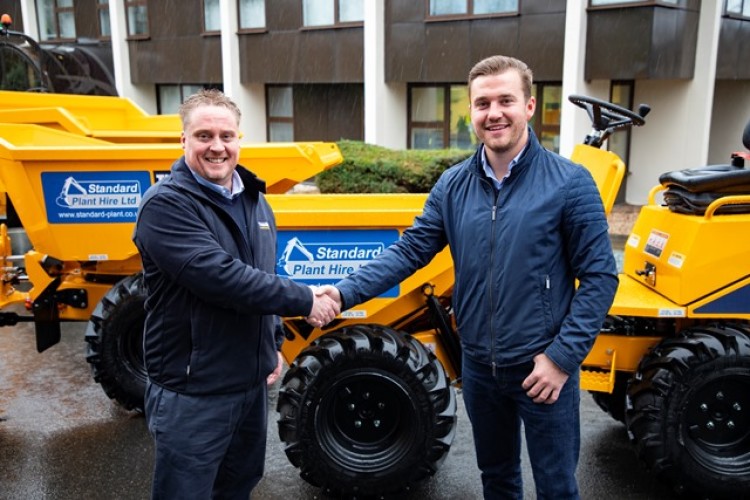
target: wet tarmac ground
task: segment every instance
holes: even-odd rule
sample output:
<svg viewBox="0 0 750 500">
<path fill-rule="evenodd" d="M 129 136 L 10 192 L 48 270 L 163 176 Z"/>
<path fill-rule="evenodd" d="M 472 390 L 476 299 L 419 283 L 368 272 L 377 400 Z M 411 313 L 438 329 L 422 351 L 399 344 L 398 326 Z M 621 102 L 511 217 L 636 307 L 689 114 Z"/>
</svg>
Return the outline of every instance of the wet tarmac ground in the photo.
<svg viewBox="0 0 750 500">
<path fill-rule="evenodd" d="M 29 324 L 0 328 L 0 496 L 0 500 L 59 499 L 149 499 L 152 459 L 152 445 L 142 415 L 123 410 L 110 400 L 93 380 L 85 360 L 84 323 L 63 324 L 63 341 L 42 354 L 36 353 L 33 326 Z M 582 448 L 578 473 L 581 495 L 583 499 L 661 500 L 673 498 L 668 489 L 656 482 L 639 464 L 627 439 L 624 427 L 599 409 L 588 394 L 582 394 Z M 447 459 L 434 477 L 424 482 L 405 500 L 481 499 L 480 481 L 474 457 L 472 436 L 459 391 L 459 408 L 457 432 Z M 255 500 L 286 499 L 323 499 L 320 491 L 304 482 L 286 458 L 277 434 L 274 390 L 271 395 L 266 475 L 251 497 Z M 528 499 L 534 499 L 532 476 L 524 455 L 524 480 Z"/>
</svg>

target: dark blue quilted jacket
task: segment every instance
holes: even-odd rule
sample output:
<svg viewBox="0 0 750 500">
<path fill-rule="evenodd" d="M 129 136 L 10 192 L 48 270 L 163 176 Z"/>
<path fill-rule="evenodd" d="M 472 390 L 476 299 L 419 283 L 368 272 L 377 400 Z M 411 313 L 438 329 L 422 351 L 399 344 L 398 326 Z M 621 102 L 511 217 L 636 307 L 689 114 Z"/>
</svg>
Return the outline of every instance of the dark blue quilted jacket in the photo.
<svg viewBox="0 0 750 500">
<path fill-rule="evenodd" d="M 450 245 L 456 276 L 453 305 L 464 352 L 479 362 L 504 366 L 526 362 L 543 351 L 561 368 L 569 374 L 577 370 L 590 349 L 614 297 L 618 282 L 616 266 L 608 234 L 608 227 L 600 196 L 593 178 L 585 168 L 544 149 L 529 128 L 529 145 L 498 193 L 482 170 L 479 150 L 470 158 L 444 172 L 428 196 L 423 212 L 397 243 L 355 274 L 337 283 L 347 308 L 381 293 L 429 262 L 446 244 Z"/>
</svg>

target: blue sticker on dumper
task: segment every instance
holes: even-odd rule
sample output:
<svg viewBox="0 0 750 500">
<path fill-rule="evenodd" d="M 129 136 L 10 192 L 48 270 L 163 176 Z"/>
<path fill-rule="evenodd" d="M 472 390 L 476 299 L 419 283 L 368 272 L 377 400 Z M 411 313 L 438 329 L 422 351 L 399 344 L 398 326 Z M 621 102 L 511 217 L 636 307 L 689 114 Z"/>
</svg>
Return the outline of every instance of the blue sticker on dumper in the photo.
<svg viewBox="0 0 750 500">
<path fill-rule="evenodd" d="M 278 231 L 278 250 L 276 270 L 278 274 L 300 282 L 315 286 L 334 283 L 355 271 L 377 256 L 398 239 L 399 235 L 397 230 L 314 230 Z M 400 287 L 396 286 L 379 296 L 384 297 L 398 297 Z"/>
<path fill-rule="evenodd" d="M 144 193 L 152 183 L 149 171 L 123 171 L 119 172 L 43 172 L 41 178 L 48 223 L 101 223 L 134 222 L 139 204 Z"/>
</svg>

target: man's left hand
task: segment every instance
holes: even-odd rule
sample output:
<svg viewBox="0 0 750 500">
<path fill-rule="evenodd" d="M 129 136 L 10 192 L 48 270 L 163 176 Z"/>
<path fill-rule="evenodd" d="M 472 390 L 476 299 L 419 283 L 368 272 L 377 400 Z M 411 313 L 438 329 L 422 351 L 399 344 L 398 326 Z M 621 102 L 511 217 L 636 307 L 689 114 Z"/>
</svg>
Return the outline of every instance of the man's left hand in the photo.
<svg viewBox="0 0 750 500">
<path fill-rule="evenodd" d="M 534 368 L 529 376 L 523 381 L 522 386 L 527 392 L 527 394 L 536 403 L 554 404 L 558 399 L 560 392 L 569 377 L 570 376 L 563 371 L 548 357 L 542 353 L 533 358 L 534 364 Z"/>
</svg>

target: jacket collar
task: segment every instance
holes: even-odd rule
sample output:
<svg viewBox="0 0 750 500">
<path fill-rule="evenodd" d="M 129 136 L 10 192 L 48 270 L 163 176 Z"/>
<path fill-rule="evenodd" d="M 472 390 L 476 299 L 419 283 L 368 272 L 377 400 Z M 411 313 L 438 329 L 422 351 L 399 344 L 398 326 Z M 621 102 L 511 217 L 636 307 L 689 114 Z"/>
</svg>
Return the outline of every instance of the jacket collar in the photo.
<svg viewBox="0 0 750 500">
<path fill-rule="evenodd" d="M 518 161 L 514 166 L 509 178 L 512 178 L 518 175 L 528 167 L 533 161 L 542 147 L 531 127 L 529 125 L 528 130 L 528 144 Z M 472 173 L 485 179 L 486 174 L 484 173 L 481 158 L 482 150 L 485 145 L 481 144 L 469 159 L 467 167 Z"/>
<path fill-rule="evenodd" d="M 171 176 L 176 185 L 183 189 L 187 190 L 194 194 L 205 198 L 206 196 L 201 186 L 194 178 L 192 173 L 186 163 L 183 155 L 173 165 L 171 171 Z M 266 193 L 266 185 L 264 181 L 259 178 L 253 173 L 242 166 L 238 164 L 236 171 L 239 175 L 245 187 L 243 194 L 249 195 L 257 199 L 260 193 Z"/>
</svg>

